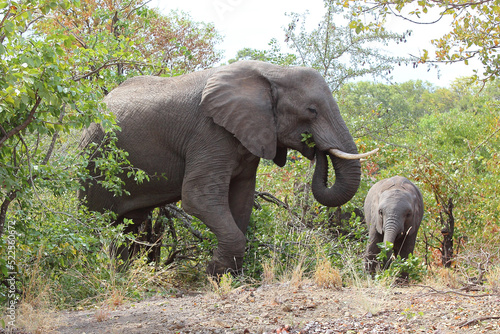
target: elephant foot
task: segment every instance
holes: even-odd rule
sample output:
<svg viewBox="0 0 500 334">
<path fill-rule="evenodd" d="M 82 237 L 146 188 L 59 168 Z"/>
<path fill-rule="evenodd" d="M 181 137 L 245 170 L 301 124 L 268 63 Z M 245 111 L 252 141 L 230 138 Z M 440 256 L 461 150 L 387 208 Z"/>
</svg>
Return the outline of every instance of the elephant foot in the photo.
<svg viewBox="0 0 500 334">
<path fill-rule="evenodd" d="M 229 272 L 234 275 L 242 274 L 242 267 L 243 257 L 233 257 L 230 261 L 219 258 L 214 257 L 209 263 L 206 269 L 207 274 L 213 277 L 218 278 L 223 275 Z"/>
</svg>

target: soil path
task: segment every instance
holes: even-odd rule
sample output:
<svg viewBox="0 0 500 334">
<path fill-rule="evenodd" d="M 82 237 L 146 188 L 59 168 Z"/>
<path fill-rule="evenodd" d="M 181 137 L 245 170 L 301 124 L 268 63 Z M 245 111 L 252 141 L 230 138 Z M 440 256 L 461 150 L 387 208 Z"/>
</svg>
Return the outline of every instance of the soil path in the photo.
<svg viewBox="0 0 500 334">
<path fill-rule="evenodd" d="M 256 288 L 238 288 L 224 298 L 212 293 L 187 293 L 168 298 L 155 298 L 140 302 L 123 305 L 114 310 L 94 310 L 62 313 L 60 321 L 62 325 L 56 332 L 69 334 L 84 333 L 240 333 L 420 333 L 442 334 L 447 333 L 500 333 L 500 295 L 492 295 L 476 292 L 466 292 L 437 291 L 428 287 L 384 288 L 344 288 L 340 290 L 322 289 L 312 284 L 294 288 L 286 284 L 276 284 Z"/>
</svg>

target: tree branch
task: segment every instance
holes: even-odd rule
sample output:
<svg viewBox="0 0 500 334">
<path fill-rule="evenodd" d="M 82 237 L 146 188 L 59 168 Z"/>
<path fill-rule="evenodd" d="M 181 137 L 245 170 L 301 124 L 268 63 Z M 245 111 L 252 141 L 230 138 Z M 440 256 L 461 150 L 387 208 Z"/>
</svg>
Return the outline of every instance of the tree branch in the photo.
<svg viewBox="0 0 500 334">
<path fill-rule="evenodd" d="M 59 131 L 56 130 L 52 138 L 51 143 L 49 146 L 48 150 L 44 159 L 42 162 L 42 165 L 46 165 L 48 162 L 51 156 L 55 146 L 57 139 L 59 136 Z M 62 110 L 59 116 L 59 123 L 62 123 L 65 113 L 65 105 L 63 105 L 62 108 Z"/>
<path fill-rule="evenodd" d="M 56 18 L 56 21 L 59 25 L 65 29 L 79 42 L 82 47 L 86 49 L 88 48 L 86 43 L 74 33 L 72 32 L 70 28 L 67 27 L 58 20 Z"/>
<path fill-rule="evenodd" d="M 263 199 L 268 202 L 273 203 L 280 207 L 282 207 L 286 209 L 289 209 L 288 205 L 284 203 L 280 200 L 271 194 L 267 192 L 260 192 L 256 191 L 254 197 L 255 195 L 255 198 L 259 197 Z"/>
<path fill-rule="evenodd" d="M 459 329 L 460 328 L 474 324 L 481 321 L 487 320 L 500 319 L 500 316 L 487 316 L 485 317 L 475 318 L 471 320 L 466 321 L 458 325 Z"/>
<path fill-rule="evenodd" d="M 457 291 L 451 290 L 441 291 L 434 288 L 426 285 L 412 284 L 412 286 L 420 287 L 425 288 L 432 290 L 431 294 L 432 293 L 441 294 L 449 294 L 451 293 L 456 294 L 462 296 L 474 298 L 478 298 L 485 297 L 495 296 L 495 294 L 488 294 L 474 295 L 463 293 Z"/>
<path fill-rule="evenodd" d="M 0 147 L 2 146 L 5 141 L 12 137 L 16 135 L 27 127 L 32 121 L 39 105 L 40 105 L 42 99 L 37 93 L 35 103 L 32 108 L 26 120 L 21 124 L 11 130 L 7 133 L 1 138 L 0 139 Z"/>
<path fill-rule="evenodd" d="M 71 79 L 74 81 L 79 81 L 99 72 L 100 71 L 105 68 L 114 66 L 119 65 L 124 65 L 124 64 L 137 66 L 138 65 L 148 66 L 148 64 L 146 63 L 137 62 L 133 61 L 120 61 L 116 59 L 114 59 L 104 63 L 104 64 L 88 73 L 77 76 L 73 76 Z"/>
<path fill-rule="evenodd" d="M 473 155 L 481 146 L 487 142 L 499 132 L 500 132 L 500 127 L 496 130 L 489 136 L 483 141 L 474 148 L 471 153 Z"/>
<path fill-rule="evenodd" d="M 2 27 L 4 23 L 10 16 L 11 7 L 9 5 L 9 7 L 1 22 L 0 23 L 0 28 Z M 0 44 L 2 43 L 6 36 L 5 34 L 1 35 L 0 36 Z"/>
<path fill-rule="evenodd" d="M 183 223 L 186 228 L 188 228 L 191 233 L 202 242 L 204 239 L 202 235 L 198 230 L 194 229 L 192 225 L 191 224 L 192 217 L 189 215 L 183 210 L 179 208 L 174 204 L 169 204 L 165 206 L 165 209 L 169 211 L 174 217 L 180 219 Z"/>
</svg>

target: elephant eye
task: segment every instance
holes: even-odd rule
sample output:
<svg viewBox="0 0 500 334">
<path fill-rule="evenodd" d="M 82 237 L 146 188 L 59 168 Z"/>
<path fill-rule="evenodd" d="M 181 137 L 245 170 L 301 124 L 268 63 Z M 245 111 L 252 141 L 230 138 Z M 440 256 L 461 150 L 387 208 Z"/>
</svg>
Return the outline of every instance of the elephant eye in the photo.
<svg viewBox="0 0 500 334">
<path fill-rule="evenodd" d="M 382 217 L 383 213 L 381 208 L 378 212 L 379 214 L 380 215 L 381 215 Z"/>
<path fill-rule="evenodd" d="M 317 114 L 317 110 L 314 108 L 307 108 L 308 111 L 315 115 Z"/>
</svg>

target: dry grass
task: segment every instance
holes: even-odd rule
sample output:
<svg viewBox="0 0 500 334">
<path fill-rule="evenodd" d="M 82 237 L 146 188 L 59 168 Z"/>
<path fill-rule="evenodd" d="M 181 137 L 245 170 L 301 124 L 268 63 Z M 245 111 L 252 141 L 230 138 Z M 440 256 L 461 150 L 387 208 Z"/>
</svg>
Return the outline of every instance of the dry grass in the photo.
<svg viewBox="0 0 500 334">
<path fill-rule="evenodd" d="M 302 263 L 302 261 L 299 261 L 298 263 L 293 269 L 290 275 L 290 286 L 294 289 L 300 289 L 304 281 L 304 271 Z"/>
<path fill-rule="evenodd" d="M 116 286 L 114 287 L 113 287 L 109 293 L 109 297 L 104 301 L 104 305 L 105 304 L 112 309 L 115 309 L 125 303 L 127 299 L 126 294 L 125 296 L 126 291 Z"/>
<path fill-rule="evenodd" d="M 104 259 L 103 264 L 97 271 L 83 259 L 76 267 L 81 269 L 76 269 L 70 272 L 76 279 L 89 288 L 99 287 L 94 296 L 80 302 L 80 306 L 103 305 L 102 308 L 107 308 L 113 310 L 127 302 L 131 295 L 137 296 L 153 287 L 164 287 L 169 286 L 171 280 L 165 269 L 159 270 L 146 262 L 146 257 L 143 256 L 130 263 L 128 269 L 122 272 L 118 272 L 114 263 L 115 259 L 110 258 L 105 246 L 101 251 Z M 104 265 L 107 261 L 108 265 Z"/>
<path fill-rule="evenodd" d="M 40 306 L 40 305 L 35 306 L 29 302 L 23 300 L 19 305 L 17 312 L 16 325 L 21 329 L 27 332 L 35 334 L 40 334 L 53 333 L 56 328 L 60 326 L 60 321 L 55 310 L 51 309 L 49 305 Z"/>
<path fill-rule="evenodd" d="M 30 269 L 28 280 L 23 286 L 22 298 L 19 303 L 17 311 L 16 324 L 19 328 L 31 333 L 37 334 L 46 333 L 50 333 L 59 326 L 59 320 L 53 307 L 53 302 L 50 297 L 53 296 L 53 287 L 49 280 L 41 270 L 40 264 L 42 251 L 41 248 L 34 264 Z"/>
<path fill-rule="evenodd" d="M 101 322 L 105 321 L 109 319 L 111 315 L 111 312 L 109 308 L 105 306 L 104 306 L 100 308 L 95 312 L 94 316 L 97 322 Z"/>
<path fill-rule="evenodd" d="M 368 297 L 366 293 L 364 293 L 358 289 L 358 290 L 354 297 L 353 302 L 361 307 L 361 309 L 370 314 L 375 315 L 382 310 L 384 303 L 380 296 L 375 297 L 377 298 L 372 298 Z M 383 290 L 376 290 L 379 291 L 385 291 Z"/>
<path fill-rule="evenodd" d="M 320 287 L 325 288 L 333 288 L 340 289 L 342 286 L 342 278 L 340 273 L 337 269 L 332 267 L 331 262 L 325 259 L 323 259 L 318 262 L 314 274 L 314 280 L 316 284 Z"/>
<path fill-rule="evenodd" d="M 487 284 L 490 286 L 491 290 L 495 293 L 499 293 L 500 291 L 500 267 L 498 266 L 494 266 L 496 267 L 491 268 L 487 274 L 486 275 Z"/>
<path fill-rule="evenodd" d="M 460 275 L 455 270 L 442 267 L 440 267 L 434 270 L 434 274 L 427 279 L 435 284 L 437 284 L 454 289 L 459 289 L 462 285 L 460 282 Z"/>
<path fill-rule="evenodd" d="M 268 285 L 273 283 L 275 279 L 275 271 L 276 271 L 274 259 L 273 260 L 263 263 L 263 267 L 262 282 L 263 285 Z"/>
<path fill-rule="evenodd" d="M 104 266 L 97 270 L 84 261 L 78 263 L 80 269 L 73 270 L 73 275 L 84 284 L 90 287 L 101 287 L 96 296 L 82 301 L 80 305 L 102 305 L 94 315 L 97 321 L 104 321 L 108 319 L 111 311 L 124 304 L 129 298 L 130 294 L 145 291 L 152 286 L 166 286 L 166 280 L 165 270 L 159 271 L 145 263 L 144 258 L 133 262 L 125 273 L 116 273 L 112 265 Z M 40 264 L 43 250 L 41 249 L 35 262 L 29 270 L 27 281 L 23 283 L 22 299 L 18 303 L 15 322 L 17 327 L 27 332 L 34 333 L 50 333 L 60 325 L 56 316 L 54 296 L 55 296 L 53 282 L 44 274 Z M 103 254 L 107 257 L 107 252 L 103 250 Z"/>
<path fill-rule="evenodd" d="M 230 295 L 233 290 L 233 277 L 231 273 L 227 273 L 220 276 L 218 280 L 211 277 L 208 277 L 209 286 L 211 287 L 211 292 L 221 299 L 225 299 Z"/>
</svg>

